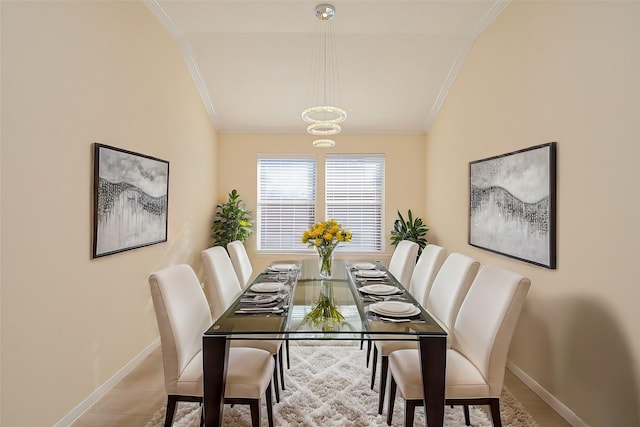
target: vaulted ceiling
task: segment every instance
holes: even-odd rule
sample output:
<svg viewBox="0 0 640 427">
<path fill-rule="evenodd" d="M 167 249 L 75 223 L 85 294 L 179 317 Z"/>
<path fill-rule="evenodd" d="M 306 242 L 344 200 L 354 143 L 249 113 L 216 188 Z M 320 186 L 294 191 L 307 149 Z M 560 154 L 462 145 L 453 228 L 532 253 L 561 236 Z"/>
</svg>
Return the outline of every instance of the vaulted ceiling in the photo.
<svg viewBox="0 0 640 427">
<path fill-rule="evenodd" d="M 376 0 L 372 1 L 334 0 L 336 15 L 332 21 L 338 63 L 341 106 L 348 112 L 348 118 L 342 125 L 342 132 L 351 134 L 422 133 L 428 131 L 474 41 L 506 6 L 508 0 Z M 146 4 L 175 38 L 189 67 L 202 98 L 216 128 L 223 133 L 306 133 L 306 125 L 301 118 L 301 111 L 308 106 L 313 44 L 316 27 L 315 6 L 323 2 L 304 0 L 277 1 L 255 0 L 147 0 Z"/>
</svg>

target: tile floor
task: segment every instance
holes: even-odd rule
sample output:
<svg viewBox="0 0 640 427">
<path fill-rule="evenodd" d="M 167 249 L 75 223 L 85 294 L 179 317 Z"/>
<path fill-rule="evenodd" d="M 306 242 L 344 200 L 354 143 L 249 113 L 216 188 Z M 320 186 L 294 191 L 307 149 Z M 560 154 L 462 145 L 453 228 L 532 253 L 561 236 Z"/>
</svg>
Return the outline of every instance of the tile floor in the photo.
<svg viewBox="0 0 640 427">
<path fill-rule="evenodd" d="M 161 352 L 159 347 L 149 355 L 143 362 L 82 416 L 73 423 L 70 427 L 144 427 L 151 418 L 164 402 L 166 398 L 165 394 Z M 505 379 L 505 384 L 512 393 L 535 419 L 541 427 L 565 427 L 570 425 L 508 370 Z"/>
</svg>

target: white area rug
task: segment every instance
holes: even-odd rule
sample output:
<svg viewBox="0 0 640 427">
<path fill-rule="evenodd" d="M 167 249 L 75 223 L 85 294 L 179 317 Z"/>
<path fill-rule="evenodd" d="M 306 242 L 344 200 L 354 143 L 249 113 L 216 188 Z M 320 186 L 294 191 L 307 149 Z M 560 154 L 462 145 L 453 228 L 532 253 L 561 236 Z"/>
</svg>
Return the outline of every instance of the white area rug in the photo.
<svg viewBox="0 0 640 427">
<path fill-rule="evenodd" d="M 285 371 L 286 390 L 282 392 L 280 403 L 274 403 L 274 425 L 283 427 L 294 426 L 316 427 L 337 426 L 351 427 L 368 426 L 386 426 L 386 406 L 382 416 L 377 414 L 378 400 L 378 383 L 372 391 L 369 386 L 371 370 L 365 366 L 366 352 L 353 345 L 346 346 L 338 342 L 330 343 L 335 345 L 301 345 L 292 340 L 291 345 L 291 368 Z M 501 398 L 502 425 L 517 427 L 532 427 L 537 425 L 533 419 L 505 389 Z M 199 427 L 200 409 L 198 404 L 179 403 L 173 425 L 180 427 Z M 247 406 L 236 405 L 232 408 L 225 404 L 223 425 L 231 427 L 251 426 L 250 415 Z M 445 426 L 465 426 L 462 407 L 449 407 L 445 408 Z M 471 423 L 474 427 L 489 427 L 493 424 L 480 408 L 470 407 Z M 403 426 L 404 400 L 397 398 L 394 411 L 393 426 Z M 145 427 L 160 427 L 164 424 L 165 407 L 163 406 L 154 415 Z M 416 411 L 415 426 L 424 426 L 424 410 L 420 407 Z M 267 426 L 266 408 L 263 403 L 261 425 Z"/>
</svg>

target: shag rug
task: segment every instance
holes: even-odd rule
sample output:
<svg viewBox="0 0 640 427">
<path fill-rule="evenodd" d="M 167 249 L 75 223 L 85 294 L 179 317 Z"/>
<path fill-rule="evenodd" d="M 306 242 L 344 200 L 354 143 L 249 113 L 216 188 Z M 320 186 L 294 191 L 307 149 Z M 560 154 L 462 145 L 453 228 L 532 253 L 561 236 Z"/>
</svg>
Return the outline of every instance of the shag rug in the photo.
<svg viewBox="0 0 640 427">
<path fill-rule="evenodd" d="M 379 373 L 374 389 L 370 389 L 371 369 L 365 366 L 366 351 L 360 350 L 358 346 L 335 342 L 330 345 L 301 345 L 295 341 L 290 342 L 291 369 L 285 369 L 285 390 L 281 391 L 280 402 L 273 404 L 274 426 L 296 426 L 315 427 L 338 426 L 350 427 L 369 426 L 386 426 L 386 406 L 382 415 L 377 414 Z M 505 388 L 500 402 L 503 426 L 522 427 L 538 426 L 533 419 Z M 200 405 L 191 403 L 178 403 L 173 426 L 182 427 L 199 427 L 200 415 Z M 223 425 L 231 427 L 252 426 L 247 405 L 224 406 Z M 445 411 L 445 426 L 465 426 L 462 406 L 452 407 L 446 406 Z M 470 407 L 471 425 L 475 427 L 492 427 L 492 422 L 480 407 Z M 395 403 L 393 426 L 403 426 L 404 402 L 399 396 Z M 166 408 L 164 404 L 153 416 L 146 427 L 163 427 Z M 424 409 L 416 408 L 415 426 L 424 426 Z M 261 417 L 262 426 L 267 426 L 266 408 L 263 402 Z"/>
</svg>

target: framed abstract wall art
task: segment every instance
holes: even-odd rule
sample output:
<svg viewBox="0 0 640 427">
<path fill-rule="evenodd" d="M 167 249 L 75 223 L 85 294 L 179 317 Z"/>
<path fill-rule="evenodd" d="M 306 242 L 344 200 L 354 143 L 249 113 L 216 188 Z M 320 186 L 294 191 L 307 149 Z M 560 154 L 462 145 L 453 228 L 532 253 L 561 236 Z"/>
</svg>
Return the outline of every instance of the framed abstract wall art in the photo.
<svg viewBox="0 0 640 427">
<path fill-rule="evenodd" d="M 94 208 L 93 258 L 105 256 L 132 249 L 167 241 L 168 213 L 168 194 L 169 162 L 149 156 L 101 144 L 94 144 Z"/>
<path fill-rule="evenodd" d="M 552 142 L 476 161 L 469 162 L 470 189 L 469 244 L 474 246 L 550 269 L 556 269 L 556 143 Z"/>
</svg>

